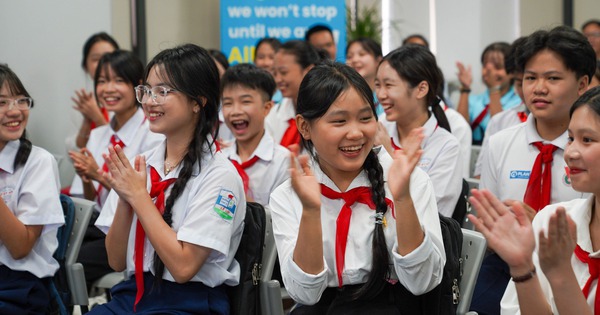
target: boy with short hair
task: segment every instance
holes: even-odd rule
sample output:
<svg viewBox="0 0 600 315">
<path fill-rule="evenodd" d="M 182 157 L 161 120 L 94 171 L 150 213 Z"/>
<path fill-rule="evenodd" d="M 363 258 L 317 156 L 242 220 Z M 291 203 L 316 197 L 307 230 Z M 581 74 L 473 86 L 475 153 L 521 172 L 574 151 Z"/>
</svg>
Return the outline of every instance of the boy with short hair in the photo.
<svg viewBox="0 0 600 315">
<path fill-rule="evenodd" d="M 276 87 L 273 77 L 266 71 L 249 64 L 241 64 L 229 68 L 221 78 L 222 109 L 225 122 L 235 137 L 235 142 L 229 147 L 222 150 L 232 162 L 238 171 L 244 183 L 244 187 L 248 201 L 254 201 L 266 206 L 269 201 L 270 193 L 280 184 L 288 178 L 289 152 L 286 148 L 276 143 L 270 135 L 265 132 L 264 120 L 273 105 L 272 97 Z"/>
<path fill-rule="evenodd" d="M 531 113 L 525 123 L 501 131 L 490 138 L 488 154 L 484 157 L 480 187 L 489 190 L 501 200 L 512 199 L 522 201 L 532 208 L 530 218 L 548 204 L 584 197 L 571 188 L 566 165 L 563 158 L 564 150 L 568 140 L 567 129 L 569 122 L 569 110 L 577 98 L 585 92 L 596 67 L 596 59 L 594 51 L 584 36 L 570 27 L 560 26 L 548 31 L 538 31 L 529 36 L 518 49 L 516 55 L 517 72 L 523 72 L 523 87 L 524 101 Z M 486 257 L 479 276 L 471 309 L 486 314 L 499 314 L 500 299 L 511 277 L 520 277 L 520 274 L 511 275 L 508 267 L 496 254 Z"/>
</svg>

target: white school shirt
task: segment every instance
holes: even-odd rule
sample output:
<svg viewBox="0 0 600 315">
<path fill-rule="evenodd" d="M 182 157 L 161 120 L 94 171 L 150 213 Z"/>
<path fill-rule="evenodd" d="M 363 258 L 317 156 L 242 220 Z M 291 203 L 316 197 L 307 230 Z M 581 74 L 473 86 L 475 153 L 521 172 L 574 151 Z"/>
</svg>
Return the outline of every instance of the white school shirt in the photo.
<svg viewBox="0 0 600 315">
<path fill-rule="evenodd" d="M 0 264 L 16 271 L 27 271 L 40 278 L 53 276 L 59 267 L 58 262 L 52 257 L 58 246 L 57 229 L 65 223 L 62 207 L 59 198 L 60 187 L 57 163 L 52 155 L 43 149 L 33 145 L 29 157 L 24 165 L 14 169 L 14 160 L 20 145 L 20 140 L 9 141 L 0 153 L 0 182 L 0 195 L 7 206 L 16 217 L 20 221 L 25 225 L 43 225 L 42 232 L 29 254 L 23 258 L 18 260 L 13 259 L 4 243 L 0 240 Z"/>
<path fill-rule="evenodd" d="M 566 164 L 563 158 L 565 147 L 567 143 L 567 131 L 551 142 L 544 141 L 538 133 L 535 126 L 535 118 L 530 114 L 526 122 L 503 130 L 490 137 L 488 149 L 483 161 L 480 189 L 488 189 L 501 200 L 512 199 L 522 201 L 526 190 L 532 168 L 540 151 L 530 143 L 541 141 L 553 144 L 559 148 L 553 153 L 552 172 L 552 182 L 550 204 L 584 197 L 583 193 L 577 192 L 572 188 L 566 172 Z"/>
<path fill-rule="evenodd" d="M 225 122 L 224 117 L 222 110 L 222 106 L 220 106 L 219 115 L 219 125 L 218 138 L 221 143 L 225 145 L 229 145 L 236 141 L 234 137 L 233 134 Z"/>
<path fill-rule="evenodd" d="M 138 108 L 134 115 L 116 132 L 112 128 L 112 123 L 101 126 L 92 130 L 86 147 L 91 153 L 99 168 L 102 168 L 104 164 L 103 153 L 108 153 L 108 149 L 111 144 L 110 139 L 113 134 L 125 144 L 123 150 L 132 165 L 136 156 L 155 147 L 164 140 L 164 135 L 151 132 L 149 129 L 149 125 L 142 108 Z M 83 196 L 83 183 L 80 177 L 76 175 L 73 181 L 70 192 L 74 196 Z M 94 200 L 97 204 L 95 210 L 100 211 L 108 195 L 109 191 L 105 186 L 100 193 L 101 195 Z M 93 181 L 96 191 L 98 191 L 99 182 Z"/>
<path fill-rule="evenodd" d="M 483 157 L 485 156 L 490 137 L 496 133 L 500 131 L 509 127 L 517 125 L 523 123 L 519 116 L 519 112 L 527 112 L 524 102 L 519 105 L 519 106 L 509 109 L 503 111 L 491 117 L 485 132 L 481 148 L 480 153 L 476 162 L 474 171 L 473 172 L 473 176 L 477 176 L 481 175 L 481 169 L 483 161 Z"/>
<path fill-rule="evenodd" d="M 272 137 L 265 132 L 257 147 L 250 157 L 258 156 L 259 160 L 253 165 L 244 170 L 249 177 L 249 189 L 248 194 L 257 202 L 264 206 L 268 205 L 271 192 L 282 183 L 289 178 L 290 152 L 284 147 L 275 143 Z M 241 164 L 242 162 L 237 153 L 237 141 L 233 145 L 222 150 L 226 157 Z"/>
<path fill-rule="evenodd" d="M 342 199 L 334 200 L 321 196 L 321 212 L 324 270 L 316 275 L 304 272 L 293 260 L 293 254 L 297 239 L 303 208 L 300 200 L 291 185 L 291 179 L 288 179 L 271 194 L 270 208 L 272 215 L 274 236 L 281 265 L 281 272 L 287 291 L 294 300 L 301 304 L 312 305 L 319 301 L 322 294 L 326 287 L 338 287 L 338 282 L 335 258 L 336 220 L 344 203 Z M 440 222 L 431 181 L 421 169 L 415 168 L 410 179 L 410 193 L 424 234 L 424 240 L 415 250 L 404 256 L 397 253 L 396 221 L 389 208 L 385 215 L 387 226 L 383 229 L 390 258 L 394 268 L 389 268 L 393 278 L 398 279 L 412 294 L 419 295 L 434 289 L 441 281 L 443 269 L 446 259 L 441 233 Z M 345 256 L 345 264 L 342 278 L 345 285 L 361 284 L 367 281 L 372 263 L 372 239 L 375 226 L 374 211 L 362 203 L 355 203 L 352 207 L 352 212 Z M 382 147 L 378 155 L 384 172 L 386 198 L 394 200 L 387 186 L 388 170 L 393 160 Z M 330 178 L 322 172 L 318 164 L 313 162 L 312 169 L 317 180 L 335 191 L 340 191 Z M 349 186 L 348 190 L 363 186 L 371 186 L 365 171 L 361 171 Z"/>
<path fill-rule="evenodd" d="M 437 118 L 432 114 L 423 126 L 425 136 L 421 145 L 423 153 L 419 162 L 418 166 L 428 174 L 433 184 L 439 213 L 447 217 L 451 217 L 455 209 L 462 190 L 462 163 L 460 160 L 460 145 L 456 137 L 446 130 L 438 126 Z M 401 147 L 395 121 L 387 121 L 384 113 L 379 119 L 384 125 L 396 146 Z"/>
<path fill-rule="evenodd" d="M 536 249 L 533 254 L 533 261 L 537 271 L 537 278 L 538 278 L 547 301 L 551 307 L 554 314 L 558 314 L 551 287 L 540 266 L 538 253 L 539 247 L 539 241 L 538 236 L 540 231 L 547 233 L 550 216 L 554 213 L 559 206 L 564 207 L 569 215 L 577 225 L 577 244 L 584 250 L 591 254 L 592 257 L 600 258 L 600 251 L 593 252 L 589 228 L 592 215 L 592 206 L 594 202 L 594 197 L 593 195 L 585 199 L 576 199 L 566 202 L 549 205 L 537 214 L 532 223 L 533 228 L 536 241 Z M 501 301 L 501 314 L 520 314 L 520 311 L 516 289 L 514 282 L 511 279 Z M 573 254 L 571 257 L 571 264 L 579 286 L 583 288 L 590 276 L 588 265 L 582 262 Z M 591 309 L 594 310 L 594 305 L 598 281 L 596 280 L 591 284 L 587 302 Z"/>
<path fill-rule="evenodd" d="M 281 102 L 273 107 L 265 119 L 265 127 L 266 131 L 270 134 L 276 143 L 281 143 L 282 138 L 289 126 L 289 119 L 295 119 L 296 115 L 296 111 L 292 99 L 288 98 L 283 98 Z"/>
<path fill-rule="evenodd" d="M 472 150 L 472 131 L 470 126 L 463 116 L 454 109 L 441 102 L 440 105 L 443 108 L 449 123 L 452 135 L 454 135 L 459 142 L 460 146 L 460 157 L 463 161 L 462 166 L 462 178 L 469 178 L 471 150 Z"/>
<path fill-rule="evenodd" d="M 239 264 L 234 258 L 241 239 L 246 209 L 246 203 L 242 182 L 233 165 L 220 151 L 216 153 L 214 146 L 211 153 L 205 153 L 201 163 L 201 171 L 196 163 L 191 177 L 172 209 L 172 229 L 177 233 L 177 240 L 209 248 L 213 250 L 198 272 L 190 281 L 203 283 L 211 288 L 224 284 L 231 286 L 239 284 L 240 270 Z M 113 221 L 119 196 L 112 190 L 95 224 L 102 232 L 107 233 Z M 165 140 L 153 150 L 143 154 L 146 158 L 148 175 L 147 182 L 148 192 L 151 188 L 150 167 L 154 167 L 159 174 L 164 174 L 164 157 L 166 146 Z M 126 269 L 127 278 L 135 273 L 134 255 L 137 215 L 134 214 L 127 243 Z M 144 272 L 154 272 L 153 266 L 154 248 L 146 236 L 144 247 Z M 178 178 L 182 166 L 181 162 L 177 167 L 162 179 Z M 175 281 L 169 270 L 165 267 L 163 279 L 173 282 Z M 166 201 L 175 183 L 173 182 L 165 192 Z"/>
</svg>

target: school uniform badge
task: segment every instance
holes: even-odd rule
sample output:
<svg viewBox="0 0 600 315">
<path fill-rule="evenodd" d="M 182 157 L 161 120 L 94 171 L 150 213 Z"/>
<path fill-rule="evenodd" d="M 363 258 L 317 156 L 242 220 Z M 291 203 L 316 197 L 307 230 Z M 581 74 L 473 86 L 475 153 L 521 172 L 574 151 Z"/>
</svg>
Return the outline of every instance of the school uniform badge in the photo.
<svg viewBox="0 0 600 315">
<path fill-rule="evenodd" d="M 237 199 L 232 191 L 224 189 L 221 189 L 218 196 L 213 209 L 220 217 L 227 221 L 231 221 L 234 217 L 237 205 Z"/>
</svg>

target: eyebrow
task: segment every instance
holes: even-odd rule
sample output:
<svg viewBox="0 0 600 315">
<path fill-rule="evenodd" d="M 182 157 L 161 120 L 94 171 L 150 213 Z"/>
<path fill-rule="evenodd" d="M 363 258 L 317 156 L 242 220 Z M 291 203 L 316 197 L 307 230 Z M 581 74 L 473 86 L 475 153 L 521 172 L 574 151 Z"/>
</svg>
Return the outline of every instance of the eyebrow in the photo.
<svg viewBox="0 0 600 315">
<path fill-rule="evenodd" d="M 341 109 L 337 110 L 333 110 L 332 112 L 330 112 L 329 116 L 335 115 L 339 115 L 348 114 L 349 112 L 349 111 Z M 361 114 L 367 112 L 372 112 L 372 110 L 370 106 L 366 106 L 361 109 L 360 109 L 358 113 Z"/>
<path fill-rule="evenodd" d="M 557 70 L 552 70 L 548 71 L 540 73 L 540 74 L 544 75 L 559 74 L 561 75 L 565 73 L 562 72 Z M 525 69 L 524 74 L 538 74 L 537 72 L 530 70 L 526 70 Z"/>
</svg>

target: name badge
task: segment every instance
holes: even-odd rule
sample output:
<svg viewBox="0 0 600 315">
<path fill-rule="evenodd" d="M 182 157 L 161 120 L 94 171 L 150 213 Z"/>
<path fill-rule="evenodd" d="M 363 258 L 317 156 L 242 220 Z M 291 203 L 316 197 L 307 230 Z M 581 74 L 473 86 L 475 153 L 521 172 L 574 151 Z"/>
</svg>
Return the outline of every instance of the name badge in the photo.
<svg viewBox="0 0 600 315">
<path fill-rule="evenodd" d="M 511 179 L 529 179 L 531 171 L 527 170 L 512 170 L 511 172 L 510 170 L 509 177 Z"/>
</svg>

